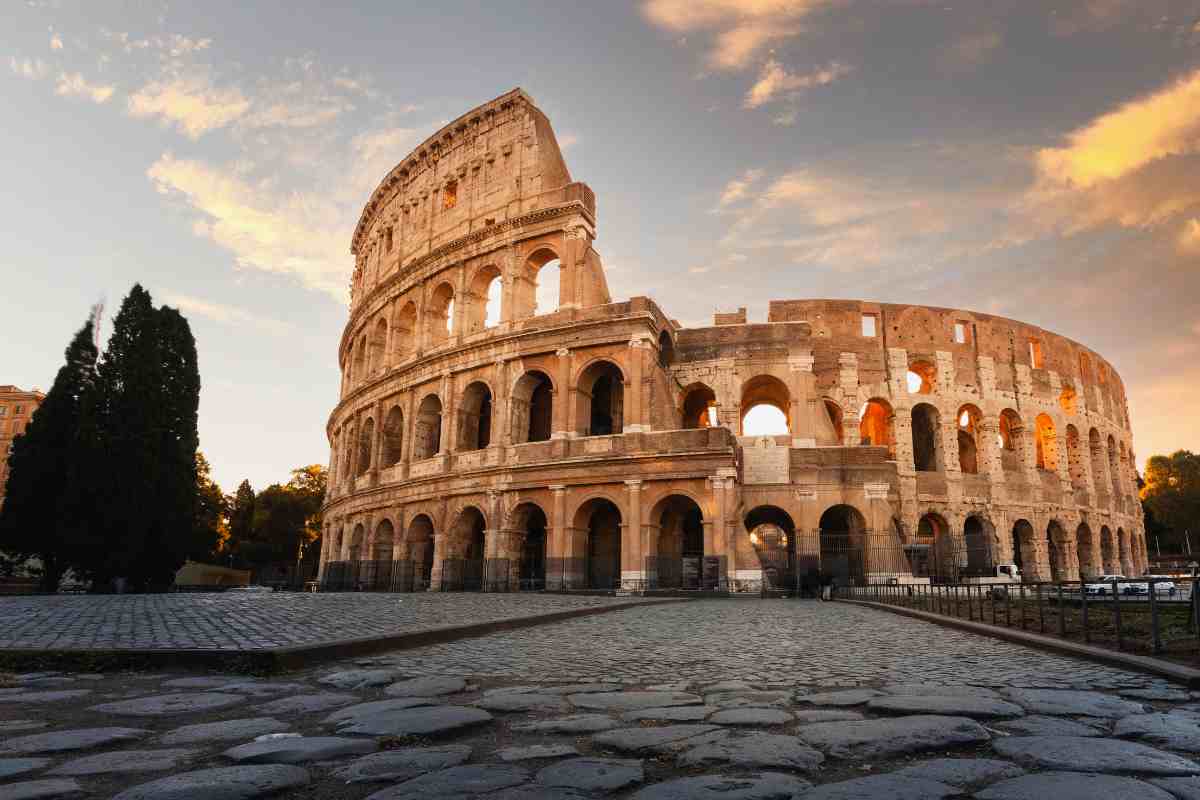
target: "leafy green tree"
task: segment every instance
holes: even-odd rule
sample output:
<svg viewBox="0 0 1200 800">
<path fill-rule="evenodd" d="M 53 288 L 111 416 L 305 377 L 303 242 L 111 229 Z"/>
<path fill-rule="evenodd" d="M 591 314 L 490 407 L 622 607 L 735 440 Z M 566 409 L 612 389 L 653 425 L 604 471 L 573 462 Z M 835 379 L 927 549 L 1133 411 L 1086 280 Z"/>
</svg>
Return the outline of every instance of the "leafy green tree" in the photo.
<svg viewBox="0 0 1200 800">
<path fill-rule="evenodd" d="M 1164 550 L 1169 546 L 1174 552 L 1183 552 L 1186 533 L 1190 532 L 1193 545 L 1200 544 L 1200 456 L 1185 450 L 1179 450 L 1169 456 L 1154 456 L 1148 459 L 1141 496 L 1146 513 L 1158 532 Z"/>
<path fill-rule="evenodd" d="M 81 448 L 80 418 L 86 395 L 94 384 L 97 352 L 94 342 L 93 322 L 89 320 L 75 335 L 65 352 L 65 364 L 59 369 L 52 387 L 35 413 L 24 433 L 13 441 L 5 503 L 0 511 L 0 549 L 21 559 L 36 557 L 41 563 L 40 589 L 55 592 L 77 553 L 81 530 L 89 523 L 87 510 L 76 504 L 63 502 L 71 483 L 81 478 L 72 465 Z"/>
</svg>

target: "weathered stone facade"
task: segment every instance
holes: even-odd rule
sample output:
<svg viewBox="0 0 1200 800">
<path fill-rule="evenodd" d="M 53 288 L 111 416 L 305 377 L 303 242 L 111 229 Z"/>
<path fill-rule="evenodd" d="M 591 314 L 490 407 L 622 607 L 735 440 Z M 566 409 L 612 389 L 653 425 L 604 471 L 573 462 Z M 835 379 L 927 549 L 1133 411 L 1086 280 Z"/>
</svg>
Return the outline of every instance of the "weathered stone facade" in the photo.
<svg viewBox="0 0 1200 800">
<path fill-rule="evenodd" d="M 446 125 L 391 171 L 372 194 L 355 232 L 351 312 L 339 347 L 343 393 L 327 424 L 332 456 L 322 555 L 322 575 L 357 564 L 407 564 L 389 579 L 391 588 L 455 588 L 463 585 L 646 588 L 694 585 L 749 590 L 802 566 L 854 580 L 916 580 L 1016 561 L 1028 580 L 1145 570 L 1146 552 L 1124 388 L 1103 358 L 1071 340 L 1017 321 L 962 310 L 838 300 L 773 301 L 766 324 L 747 324 L 744 311 L 717 315 L 712 328 L 684 329 L 645 296 L 613 303 L 596 250 L 596 203 L 590 188 L 571 179 L 547 118 L 516 89 Z M 787 419 L 786 436 L 742 437 L 744 412 L 761 403 L 777 407 Z M 534 295 L 550 269 L 558 271 L 558 308 L 542 314 Z M 508 566 L 486 578 L 463 580 L 478 564 Z"/>
<path fill-rule="evenodd" d="M 0 385 L 0 506 L 3 506 L 8 476 L 8 459 L 11 446 L 14 438 L 24 432 L 34 412 L 46 396 L 38 390 L 25 391 L 13 385 Z"/>
</svg>

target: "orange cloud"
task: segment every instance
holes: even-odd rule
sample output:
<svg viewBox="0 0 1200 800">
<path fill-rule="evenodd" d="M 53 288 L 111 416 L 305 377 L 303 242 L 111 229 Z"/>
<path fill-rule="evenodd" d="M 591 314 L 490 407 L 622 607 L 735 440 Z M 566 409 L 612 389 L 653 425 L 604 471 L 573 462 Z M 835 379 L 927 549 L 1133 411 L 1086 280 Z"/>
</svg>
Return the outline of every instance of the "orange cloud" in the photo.
<svg viewBox="0 0 1200 800">
<path fill-rule="evenodd" d="M 174 124 L 190 138 L 197 139 L 206 132 L 227 125 L 247 113 L 251 104 L 236 87 L 222 89 L 212 86 L 206 79 L 194 76 L 186 78 L 180 77 L 165 81 L 153 81 L 128 98 L 128 111 L 134 117 L 158 117 L 166 124 Z"/>
<path fill-rule="evenodd" d="M 115 87 L 108 85 L 98 85 L 89 83 L 80 73 L 62 73 L 59 78 L 56 86 L 55 93 L 61 96 L 78 96 L 87 98 L 98 104 L 106 103 L 115 91 Z"/>
<path fill-rule="evenodd" d="M 771 43 L 798 34 L 802 29 L 801 20 L 816 10 L 829 5 L 837 0 L 646 0 L 642 11 L 650 22 L 674 33 L 712 32 L 715 40 L 708 57 L 709 64 L 720 69 L 737 69 L 745 67 L 755 54 Z"/>
<path fill-rule="evenodd" d="M 832 62 L 827 66 L 802 75 L 789 73 L 773 57 L 764 64 L 759 79 L 747 93 L 744 102 L 745 108 L 756 108 L 769 102 L 782 92 L 795 92 L 832 83 L 851 71 L 850 67 L 838 62 Z"/>
</svg>

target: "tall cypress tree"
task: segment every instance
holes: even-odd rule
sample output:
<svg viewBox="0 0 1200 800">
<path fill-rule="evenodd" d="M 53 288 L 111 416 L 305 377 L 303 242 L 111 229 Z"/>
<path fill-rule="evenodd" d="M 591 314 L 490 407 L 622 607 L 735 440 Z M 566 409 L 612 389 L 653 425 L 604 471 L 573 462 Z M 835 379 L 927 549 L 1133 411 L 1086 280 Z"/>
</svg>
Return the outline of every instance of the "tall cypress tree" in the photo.
<svg viewBox="0 0 1200 800">
<path fill-rule="evenodd" d="M 41 560 L 41 590 L 55 592 L 65 572 L 76 561 L 81 543 L 81 532 L 88 526 L 91 511 L 77 503 L 62 502 L 65 497 L 77 495 L 72 484 L 81 477 L 74 467 L 76 458 L 90 446 L 80 435 L 80 419 L 87 395 L 93 391 L 97 356 L 93 324 L 90 319 L 75 335 L 65 352 L 65 363 L 58 372 L 52 387 L 25 430 L 13 443 L 5 503 L 0 512 L 0 550 L 25 558 L 32 556 Z"/>
</svg>

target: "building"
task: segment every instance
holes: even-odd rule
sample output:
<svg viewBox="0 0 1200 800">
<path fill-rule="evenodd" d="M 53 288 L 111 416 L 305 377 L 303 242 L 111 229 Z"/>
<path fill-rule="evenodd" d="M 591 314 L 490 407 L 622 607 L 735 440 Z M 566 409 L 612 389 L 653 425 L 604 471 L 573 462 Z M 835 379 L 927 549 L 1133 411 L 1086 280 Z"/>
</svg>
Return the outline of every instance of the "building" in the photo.
<svg viewBox="0 0 1200 800">
<path fill-rule="evenodd" d="M 8 458 L 14 438 L 24 432 L 34 412 L 45 398 L 45 394 L 36 389 L 25 391 L 13 385 L 0 385 L 0 505 L 3 504 L 8 478 Z"/>
<path fill-rule="evenodd" d="M 744 310 L 717 314 L 711 327 L 683 328 L 648 297 L 612 300 L 595 242 L 597 217 L 594 193 L 570 175 L 548 120 L 525 93 L 516 89 L 450 122 L 391 170 L 370 197 L 354 233 L 350 316 L 338 349 L 342 394 L 326 425 L 332 453 L 320 576 L 326 588 L 455 589 L 586 588 L 640 590 L 694 588 L 749 591 L 834 577 L 840 582 L 957 580 L 1016 562 L 1027 580 L 1070 579 L 1106 572 L 1141 573 L 1147 558 L 1125 394 L 1120 377 L 1102 357 L 1081 344 L 1029 324 L 965 310 L 842 300 L 774 300 L 765 323 L 749 322 Z M 746 414 L 764 408 L 779 419 L 779 436 L 743 436 Z"/>
</svg>

